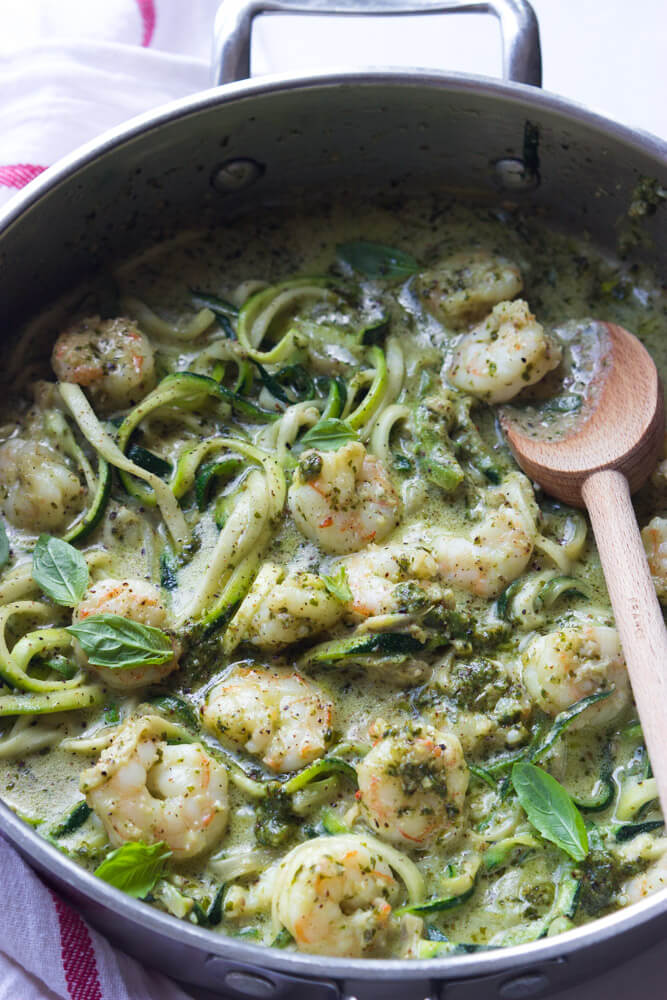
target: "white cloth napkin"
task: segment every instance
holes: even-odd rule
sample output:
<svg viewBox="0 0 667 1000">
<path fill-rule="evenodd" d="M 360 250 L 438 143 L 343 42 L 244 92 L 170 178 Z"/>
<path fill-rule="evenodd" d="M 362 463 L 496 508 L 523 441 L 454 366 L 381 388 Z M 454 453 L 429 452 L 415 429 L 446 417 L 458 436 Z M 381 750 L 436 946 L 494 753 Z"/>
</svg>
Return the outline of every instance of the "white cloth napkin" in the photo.
<svg viewBox="0 0 667 1000">
<path fill-rule="evenodd" d="M 139 963 L 112 948 L 104 938 L 89 927 L 77 913 L 53 891 L 46 887 L 38 877 L 4 841 L 0 838 L 0 865 L 5 903 L 0 912 L 0 1000 L 189 1000 L 184 992 L 158 973 L 143 969 Z"/>
<path fill-rule="evenodd" d="M 43 170 L 72 149 L 133 116 L 208 86 L 212 24 L 219 0 L 95 0 L 22 0 L 21 4 L 5 0 L 0 5 L 3 26 L 0 35 L 0 206 Z"/>
</svg>

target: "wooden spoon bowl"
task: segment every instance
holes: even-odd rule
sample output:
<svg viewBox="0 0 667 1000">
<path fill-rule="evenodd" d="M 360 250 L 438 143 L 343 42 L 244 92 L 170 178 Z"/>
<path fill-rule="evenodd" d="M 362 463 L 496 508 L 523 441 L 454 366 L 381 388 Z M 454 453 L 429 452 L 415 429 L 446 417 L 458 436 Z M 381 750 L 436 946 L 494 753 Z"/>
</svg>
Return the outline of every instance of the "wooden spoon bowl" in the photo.
<svg viewBox="0 0 667 1000">
<path fill-rule="evenodd" d="M 661 455 L 665 421 L 663 390 L 654 362 L 640 341 L 618 325 L 603 323 L 609 346 L 603 354 L 592 402 L 570 434 L 552 441 L 527 436 L 505 415 L 501 421 L 509 445 L 521 469 L 547 492 L 572 505 L 586 507 L 590 516 L 648 752 L 656 779 L 663 813 L 667 818 L 667 634 L 629 495 L 646 482 Z"/>
<path fill-rule="evenodd" d="M 586 507 L 582 492 L 585 481 L 594 473 L 606 469 L 616 469 L 624 474 L 632 494 L 642 486 L 656 466 L 662 451 L 665 421 L 663 388 L 654 362 L 640 341 L 621 327 L 610 323 L 600 323 L 608 337 L 608 347 L 602 357 L 593 406 L 568 436 L 555 442 L 527 436 L 505 416 L 500 419 L 509 445 L 523 471 L 542 486 L 547 493 L 574 506 Z"/>
</svg>

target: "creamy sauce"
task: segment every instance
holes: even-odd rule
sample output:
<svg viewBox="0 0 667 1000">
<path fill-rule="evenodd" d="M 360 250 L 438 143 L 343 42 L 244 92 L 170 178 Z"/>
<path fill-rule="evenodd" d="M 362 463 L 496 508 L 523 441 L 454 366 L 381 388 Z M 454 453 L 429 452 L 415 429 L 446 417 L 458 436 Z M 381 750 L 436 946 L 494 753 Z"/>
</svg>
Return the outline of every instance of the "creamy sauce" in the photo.
<svg viewBox="0 0 667 1000">
<path fill-rule="evenodd" d="M 11 685 L 1 694 L 0 785 L 7 804 L 82 864 L 94 870 L 112 850 L 128 840 L 163 841 L 174 850 L 146 899 L 176 916 L 267 944 L 323 953 L 420 957 L 529 940 L 582 923 L 635 897 L 635 878 L 664 853 L 657 800 L 645 795 L 649 773 L 597 555 L 584 516 L 548 499 L 518 473 L 498 427 L 499 404 L 532 431 L 551 438 L 568 430 L 586 409 L 603 353 L 592 318 L 619 323 L 640 336 L 665 374 L 665 300 L 653 277 L 602 258 L 588 244 L 550 232 L 508 208 L 466 207 L 445 196 L 325 206 L 296 215 L 278 208 L 218 229 L 187 234 L 117 268 L 110 302 L 107 279 L 88 288 L 83 305 L 68 301 L 32 325 L 14 360 L 21 394 L 2 418 L 0 447 L 30 441 L 80 482 L 63 481 L 51 521 L 31 524 L 25 503 L 42 504 L 39 461 L 5 450 L 0 475 L 0 505 L 12 553 L 0 579 L 0 601 L 37 600 L 47 620 L 13 617 L 5 628 L 8 650 L 30 629 L 69 625 L 71 608 L 54 606 L 27 578 L 37 534 L 64 535 L 91 504 L 93 492 L 79 455 L 95 474 L 97 457 L 72 409 L 52 387 L 33 389 L 36 380 L 55 381 L 43 347 L 72 323 L 57 374 L 86 388 L 101 427 L 110 434 L 164 376 L 190 371 L 216 379 L 226 397 L 181 392 L 147 414 L 130 440 L 167 480 L 188 450 L 221 436 L 241 443 L 203 450 L 179 499 L 190 540 L 182 545 L 160 502 L 136 478 L 132 496 L 116 474 L 99 525 L 72 544 L 89 556 L 91 580 L 150 580 L 164 607 L 164 629 L 179 643 L 180 668 L 156 683 L 123 690 L 105 686 L 93 709 L 17 716 L 3 706 Z M 79 776 L 106 752 L 113 768 L 117 734 L 144 715 L 166 719 L 164 734 L 149 737 L 162 749 L 202 741 L 213 768 L 229 769 L 226 803 L 209 801 L 210 817 L 179 818 L 203 847 L 188 854 L 156 822 L 130 837 L 85 786 L 91 813 L 68 833 L 61 825 L 83 801 Z M 552 775 L 591 824 L 582 858 L 540 833 L 513 791 L 511 762 L 523 757 Z M 500 403 L 493 394 L 515 343 L 493 327 L 480 348 L 469 340 L 500 301 L 528 302 L 523 320 L 534 356 L 506 378 Z M 418 263 L 376 279 L 350 265 L 335 248 L 360 240 L 403 250 Z M 82 318 L 101 315 L 84 334 L 113 317 L 129 317 L 110 365 L 101 339 L 83 363 L 70 352 Z M 635 500 L 640 524 L 666 515 L 666 476 L 659 471 Z M 129 349 L 136 384 L 125 403 L 94 387 L 118 369 Z M 485 301 L 480 291 L 480 254 L 492 262 L 493 284 L 520 274 L 518 289 Z M 556 735 L 554 717 L 585 697 L 603 692 L 603 697 Z M 51 660 L 34 658 L 27 676 L 59 679 Z M 130 338 L 145 336 L 154 364 L 152 381 Z M 300 789 L 294 776 L 322 757 L 329 763 Z M 179 783 L 173 772 L 163 790 L 151 789 L 151 810 Z M 206 322 L 204 292 L 224 302 Z M 228 461 L 206 481 L 200 477 L 212 461 Z M 337 860 L 336 878 L 327 870 L 327 842 Z M 512 306 L 511 336 L 525 336 Z M 462 390 L 457 370 L 482 387 Z M 651 567 L 664 577 L 658 542 Z M 95 779 L 105 794 L 107 774 L 102 763 Z M 251 512 L 233 537 L 243 503 Z M 81 683 L 100 680 L 89 663 Z M 198 771 L 192 782 L 197 795 L 206 783 Z M 462 252 L 474 254 L 469 271 L 458 257 Z M 225 830 L 210 839 L 209 822 Z M 239 399 L 264 412 L 252 416 Z"/>
</svg>

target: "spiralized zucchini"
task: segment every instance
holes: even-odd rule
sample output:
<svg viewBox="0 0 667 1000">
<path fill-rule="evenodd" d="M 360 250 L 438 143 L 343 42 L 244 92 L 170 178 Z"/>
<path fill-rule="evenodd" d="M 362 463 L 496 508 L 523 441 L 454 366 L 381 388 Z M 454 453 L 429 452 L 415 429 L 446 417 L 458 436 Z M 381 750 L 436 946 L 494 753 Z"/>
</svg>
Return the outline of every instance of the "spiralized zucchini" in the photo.
<svg viewBox="0 0 667 1000">
<path fill-rule="evenodd" d="M 190 538 L 190 532 L 184 517 L 170 488 L 159 477 L 135 464 L 126 458 L 115 443 L 104 430 L 96 417 L 81 388 L 77 385 L 64 383 L 59 387 L 65 402 L 87 440 L 109 464 L 122 471 L 133 475 L 149 484 L 155 492 L 157 502 L 175 544 L 180 547 Z"/>
</svg>

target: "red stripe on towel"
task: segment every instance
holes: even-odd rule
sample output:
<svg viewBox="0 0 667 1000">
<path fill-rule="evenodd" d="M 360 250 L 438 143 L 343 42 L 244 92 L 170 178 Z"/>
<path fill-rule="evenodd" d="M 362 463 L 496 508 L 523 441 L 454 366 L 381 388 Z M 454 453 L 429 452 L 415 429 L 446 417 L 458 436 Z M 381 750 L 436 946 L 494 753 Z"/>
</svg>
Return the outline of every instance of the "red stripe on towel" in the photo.
<svg viewBox="0 0 667 1000">
<path fill-rule="evenodd" d="M 92 941 L 86 925 L 78 914 L 53 893 L 51 893 L 55 905 L 60 927 L 62 964 L 67 986 L 71 1000 L 103 1000 Z"/>
<path fill-rule="evenodd" d="M 45 170 L 47 167 L 31 164 L 15 164 L 11 165 L 0 166 L 0 186 L 10 187 L 19 189 L 23 187 Z"/>
<path fill-rule="evenodd" d="M 155 28 L 156 20 L 156 14 L 154 0 L 137 0 L 143 26 L 142 47 L 146 47 L 150 45 Z"/>
</svg>

